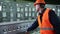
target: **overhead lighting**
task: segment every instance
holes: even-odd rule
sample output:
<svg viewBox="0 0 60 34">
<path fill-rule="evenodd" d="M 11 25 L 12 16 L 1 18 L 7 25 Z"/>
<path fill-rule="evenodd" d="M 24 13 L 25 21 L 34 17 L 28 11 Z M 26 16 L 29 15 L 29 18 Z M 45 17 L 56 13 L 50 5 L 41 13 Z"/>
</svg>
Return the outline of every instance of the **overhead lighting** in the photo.
<svg viewBox="0 0 60 34">
<path fill-rule="evenodd" d="M 0 11 L 2 11 L 2 6 L 0 6 Z"/>
<path fill-rule="evenodd" d="M 55 11 L 55 8 L 51 9 Z"/>
</svg>

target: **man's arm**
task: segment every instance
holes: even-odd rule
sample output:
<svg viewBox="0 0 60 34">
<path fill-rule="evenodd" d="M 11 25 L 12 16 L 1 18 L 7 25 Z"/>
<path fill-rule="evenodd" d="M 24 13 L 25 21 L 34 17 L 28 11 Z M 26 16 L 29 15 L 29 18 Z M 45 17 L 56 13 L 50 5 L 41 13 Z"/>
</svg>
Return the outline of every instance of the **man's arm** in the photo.
<svg viewBox="0 0 60 34">
<path fill-rule="evenodd" d="M 60 22 L 58 16 L 56 15 L 54 11 L 50 10 L 49 15 L 49 17 L 50 21 L 54 28 L 55 34 L 60 34 Z"/>
<path fill-rule="evenodd" d="M 31 31 L 37 28 L 38 26 L 38 21 L 37 20 L 31 25 L 33 26 L 30 26 L 27 30 L 27 31 Z"/>
</svg>

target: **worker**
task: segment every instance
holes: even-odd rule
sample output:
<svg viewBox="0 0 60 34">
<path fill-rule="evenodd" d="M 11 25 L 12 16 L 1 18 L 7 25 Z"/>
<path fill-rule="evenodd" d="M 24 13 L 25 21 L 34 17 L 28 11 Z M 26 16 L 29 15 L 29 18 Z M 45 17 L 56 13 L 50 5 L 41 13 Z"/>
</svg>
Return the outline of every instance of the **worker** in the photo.
<svg viewBox="0 0 60 34">
<path fill-rule="evenodd" d="M 28 32 L 31 31 L 37 28 L 38 26 L 40 29 L 40 34 L 60 34 L 60 24 L 59 19 L 57 15 L 54 10 L 53 10 L 49 8 L 45 8 L 46 2 L 43 0 L 36 0 L 36 2 L 34 4 L 35 7 L 37 12 L 39 13 L 37 17 L 35 22 L 31 25 L 32 26 L 28 28 L 26 32 L 26 34 L 30 33 Z"/>
</svg>

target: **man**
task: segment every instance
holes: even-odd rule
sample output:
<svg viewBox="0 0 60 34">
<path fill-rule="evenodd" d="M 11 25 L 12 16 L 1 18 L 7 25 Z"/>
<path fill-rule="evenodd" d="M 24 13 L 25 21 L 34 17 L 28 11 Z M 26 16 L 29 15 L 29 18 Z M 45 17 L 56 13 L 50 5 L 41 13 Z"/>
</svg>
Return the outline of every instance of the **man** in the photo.
<svg viewBox="0 0 60 34">
<path fill-rule="evenodd" d="M 60 34 L 60 24 L 58 16 L 56 15 L 54 11 L 48 8 L 46 8 L 44 7 L 46 3 L 45 2 L 44 0 L 36 0 L 36 3 L 35 1 L 34 5 L 36 8 L 36 10 L 39 14 L 36 20 L 32 25 L 32 26 L 27 29 L 26 33 L 28 33 L 28 32 L 33 30 L 37 28 L 39 25 L 40 30 L 40 34 Z"/>
</svg>

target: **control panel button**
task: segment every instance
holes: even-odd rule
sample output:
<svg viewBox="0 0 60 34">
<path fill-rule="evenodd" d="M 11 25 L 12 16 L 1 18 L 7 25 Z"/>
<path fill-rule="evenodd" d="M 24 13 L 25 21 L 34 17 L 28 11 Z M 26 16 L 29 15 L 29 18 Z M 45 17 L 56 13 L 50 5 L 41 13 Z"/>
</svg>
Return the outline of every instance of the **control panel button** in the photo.
<svg viewBox="0 0 60 34">
<path fill-rule="evenodd" d="M 7 30 L 8 29 L 3 29 L 3 32 L 6 32 Z"/>
</svg>

